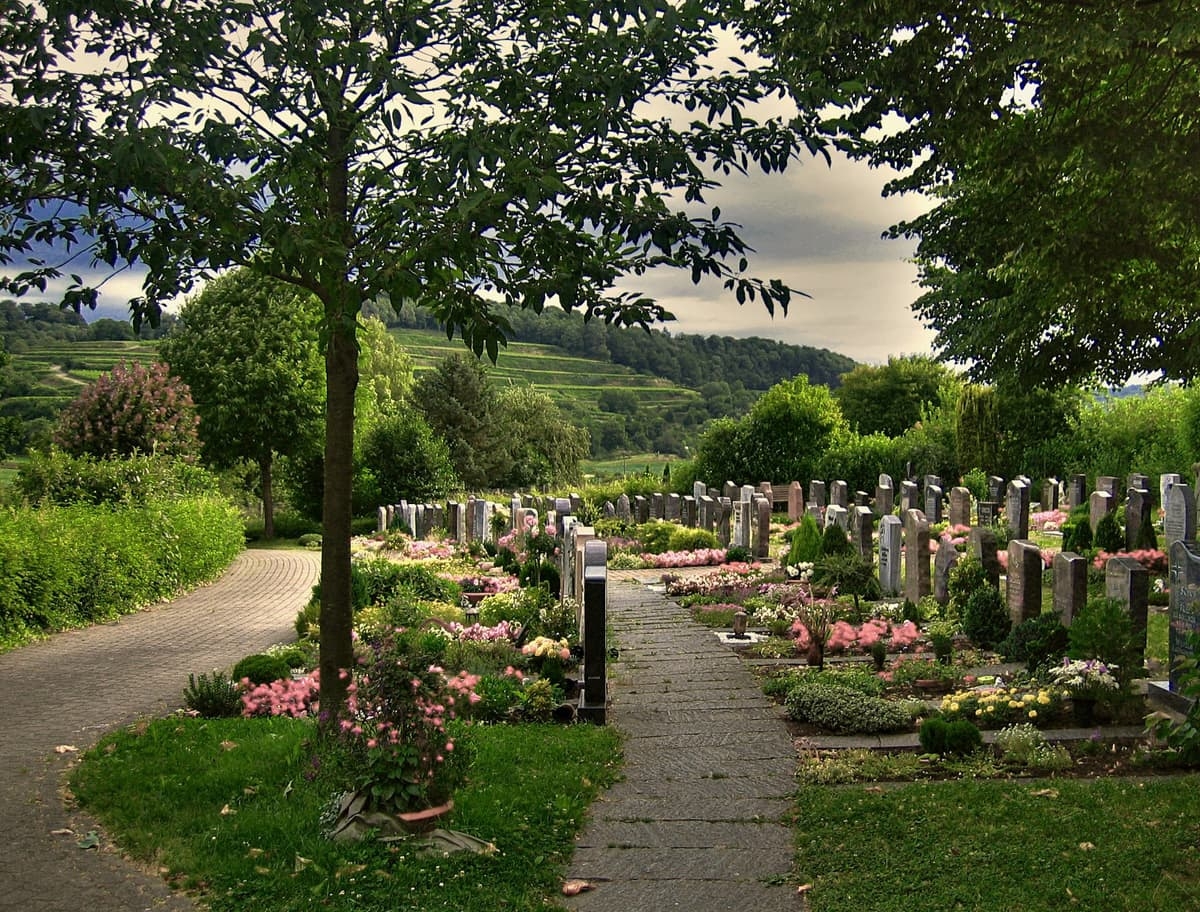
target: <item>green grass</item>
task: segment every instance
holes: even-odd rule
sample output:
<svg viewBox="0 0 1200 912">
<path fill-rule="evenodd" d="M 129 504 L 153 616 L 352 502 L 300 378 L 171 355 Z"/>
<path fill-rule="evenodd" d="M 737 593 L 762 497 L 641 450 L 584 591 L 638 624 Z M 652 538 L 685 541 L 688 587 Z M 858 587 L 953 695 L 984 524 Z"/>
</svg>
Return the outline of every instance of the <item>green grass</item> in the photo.
<svg viewBox="0 0 1200 912">
<path fill-rule="evenodd" d="M 589 802 L 617 775 L 620 739 L 611 729 L 588 726 L 493 726 L 472 728 L 467 737 L 476 757 L 466 787 L 456 795 L 456 806 L 446 826 L 494 843 L 497 853 L 418 859 L 405 844 L 335 844 L 319 836 L 318 819 L 329 789 L 304 777 L 311 768 L 312 723 L 287 719 L 208 720 L 173 717 L 113 733 L 87 754 L 71 780 L 78 800 L 134 858 L 166 870 L 172 883 L 201 893 L 214 912 L 328 910 L 542 910 L 553 907 L 562 871 Z"/>
<path fill-rule="evenodd" d="M 998 782 L 964 781 L 913 784 L 885 789 L 809 787 L 801 790 L 797 807 L 797 878 L 814 886 L 807 896 L 810 912 L 887 912 L 1013 909 L 1023 912 L 1060 912 L 1065 909 L 1112 909 L 1135 912 L 1200 908 L 1200 776 L 1145 779 L 1053 780 Z"/>
</svg>

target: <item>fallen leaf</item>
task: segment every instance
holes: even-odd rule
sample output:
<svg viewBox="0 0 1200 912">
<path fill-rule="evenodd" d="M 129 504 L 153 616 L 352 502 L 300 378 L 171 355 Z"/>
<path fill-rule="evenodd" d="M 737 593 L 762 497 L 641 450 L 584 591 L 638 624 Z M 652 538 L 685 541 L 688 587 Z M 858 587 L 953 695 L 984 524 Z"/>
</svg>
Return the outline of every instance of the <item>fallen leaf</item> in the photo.
<svg viewBox="0 0 1200 912">
<path fill-rule="evenodd" d="M 51 831 L 51 835 L 62 836 L 70 836 L 75 835 L 73 830 L 66 828 L 59 828 Z"/>
<path fill-rule="evenodd" d="M 64 745 L 58 745 L 54 748 L 54 752 L 58 754 L 64 754 L 78 752 L 79 749 L 73 745 L 62 744 Z"/>
<path fill-rule="evenodd" d="M 807 883 L 799 886 L 797 889 L 797 894 L 804 894 L 810 891 L 813 887 L 813 883 Z"/>
<path fill-rule="evenodd" d="M 1082 842 L 1079 844 L 1079 848 L 1084 851 L 1089 851 L 1095 849 L 1095 845 L 1090 842 Z"/>
<path fill-rule="evenodd" d="M 262 875 L 268 875 L 271 873 L 271 869 L 269 867 L 261 866 L 256 866 L 254 870 L 257 874 Z"/>
<path fill-rule="evenodd" d="M 264 850 L 258 847 L 250 847 L 247 852 L 247 856 L 251 858 L 256 858 L 260 857 L 265 854 Z"/>
<path fill-rule="evenodd" d="M 258 790 L 256 787 L 245 787 L 243 790 L 243 794 L 247 796 L 253 796 L 257 794 Z"/>
<path fill-rule="evenodd" d="M 306 858 L 297 854 L 295 857 L 294 866 L 294 871 L 298 873 L 302 871 L 312 863 L 312 859 Z"/>
<path fill-rule="evenodd" d="M 223 750 L 228 751 L 232 750 L 238 747 L 238 744 L 235 742 L 226 740 L 221 742 L 220 741 L 220 746 Z"/>
<path fill-rule="evenodd" d="M 1059 793 L 1057 789 L 1049 788 L 1036 790 L 1031 793 L 1034 797 L 1042 797 L 1055 798 L 1059 797 Z"/>
<path fill-rule="evenodd" d="M 77 846 L 81 849 L 89 849 L 98 848 L 100 844 L 100 838 L 97 832 L 92 830 L 83 838 L 77 841 Z"/>
<path fill-rule="evenodd" d="M 882 794 L 884 790 L 881 786 L 870 786 L 863 788 L 865 792 L 876 794 Z"/>
<path fill-rule="evenodd" d="M 238 813 L 227 804 L 226 803 L 219 812 L 221 816 L 228 816 Z"/>
<path fill-rule="evenodd" d="M 584 880 L 572 880 L 564 882 L 561 893 L 566 896 L 574 896 L 586 891 L 593 889 L 593 885 L 589 882 Z"/>
</svg>

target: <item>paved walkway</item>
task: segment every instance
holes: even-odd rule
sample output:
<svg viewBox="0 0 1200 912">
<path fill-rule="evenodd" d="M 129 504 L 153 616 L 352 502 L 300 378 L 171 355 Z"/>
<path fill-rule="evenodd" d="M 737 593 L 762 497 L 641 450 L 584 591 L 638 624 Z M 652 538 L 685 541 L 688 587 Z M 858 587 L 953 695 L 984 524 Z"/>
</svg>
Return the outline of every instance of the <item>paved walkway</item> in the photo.
<svg viewBox="0 0 1200 912">
<path fill-rule="evenodd" d="M 609 575 L 609 620 L 621 654 L 610 675 L 611 721 L 626 734 L 624 778 L 593 805 L 567 876 L 591 881 L 596 888 L 567 901 L 571 908 L 583 912 L 686 909 L 693 912 L 751 909 L 757 912 L 795 912 L 805 907 L 794 886 L 778 882 L 792 870 L 792 832 L 783 821 L 792 806 L 796 754 L 778 709 L 769 703 L 740 659 L 673 602 L 616 570 Z"/>
<path fill-rule="evenodd" d="M 31 912 L 140 912 L 144 910 L 196 910 L 189 899 L 173 894 L 156 872 L 141 872 L 124 861 L 106 843 L 100 851 L 78 849 L 75 835 L 53 835 L 56 830 L 71 829 L 82 836 L 93 824 L 64 809 L 59 790 L 61 775 L 73 754 L 55 754 L 58 745 L 90 746 L 106 731 L 140 717 L 161 715 L 180 707 L 188 673 L 229 666 L 247 654 L 295 636 L 292 624 L 318 576 L 319 556 L 316 552 L 254 550 L 243 553 L 218 581 L 175 600 L 106 625 L 65 633 L 0 657 L 0 910 Z"/>
</svg>

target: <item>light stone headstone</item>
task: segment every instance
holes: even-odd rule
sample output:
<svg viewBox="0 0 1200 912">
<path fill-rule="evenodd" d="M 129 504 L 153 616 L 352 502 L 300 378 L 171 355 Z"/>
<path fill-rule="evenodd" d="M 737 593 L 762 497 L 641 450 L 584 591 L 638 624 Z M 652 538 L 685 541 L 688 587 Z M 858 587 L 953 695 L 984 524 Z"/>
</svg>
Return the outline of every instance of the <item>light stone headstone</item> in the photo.
<svg viewBox="0 0 1200 912">
<path fill-rule="evenodd" d="M 938 603 L 943 606 L 949 604 L 949 591 L 948 586 L 950 572 L 958 562 L 959 556 L 957 549 L 948 538 L 947 539 L 940 542 L 934 559 L 933 582 L 933 594 Z"/>
<path fill-rule="evenodd" d="M 893 514 L 886 514 L 881 518 L 878 544 L 879 556 L 879 572 L 881 589 L 883 596 L 895 596 L 900 594 L 902 551 L 902 520 Z"/>
<path fill-rule="evenodd" d="M 523 499 L 519 493 L 514 493 L 510 499 L 510 518 L 509 529 L 518 529 L 518 515 L 524 507 Z"/>
<path fill-rule="evenodd" d="M 873 540 L 874 514 L 868 506 L 856 506 L 851 516 L 850 528 L 851 540 L 862 557 L 868 559 L 873 556 Z"/>
<path fill-rule="evenodd" d="M 1175 485 L 1182 483 L 1182 478 L 1179 474 L 1173 473 L 1166 473 L 1159 476 L 1159 504 L 1165 507 L 1168 490 Z"/>
<path fill-rule="evenodd" d="M 1089 500 L 1089 521 L 1093 534 L 1100 521 L 1110 512 L 1115 509 L 1116 505 L 1113 495 L 1105 491 L 1098 490 L 1091 493 Z"/>
<path fill-rule="evenodd" d="M 734 482 L 727 480 L 723 486 L 721 496 L 726 498 L 732 501 L 737 499 L 739 495 L 738 493 L 740 489 Z"/>
<path fill-rule="evenodd" d="M 944 485 L 940 476 L 933 474 L 926 474 L 923 479 L 923 490 L 928 490 L 929 487 L 934 486 L 938 487 L 940 489 L 944 489 Z"/>
<path fill-rule="evenodd" d="M 1146 629 L 1148 613 L 1149 585 L 1149 572 L 1135 559 L 1125 556 L 1117 556 L 1109 559 L 1105 566 L 1105 575 L 1106 597 L 1123 602 L 1132 623 L 1134 633 L 1140 644 L 1140 652 L 1144 655 L 1146 643 Z"/>
<path fill-rule="evenodd" d="M 759 482 L 758 489 L 758 493 L 764 496 L 773 507 L 775 497 L 772 483 L 768 481 Z"/>
<path fill-rule="evenodd" d="M 952 527 L 957 526 L 969 527 L 971 523 L 972 502 L 971 493 L 966 487 L 958 486 L 951 489 L 949 497 L 949 522 Z"/>
<path fill-rule="evenodd" d="M 829 501 L 830 505 L 835 505 L 845 509 L 849 509 L 849 493 L 847 483 L 843 480 L 834 480 L 830 486 Z"/>
<path fill-rule="evenodd" d="M 885 474 L 881 474 L 877 483 L 875 493 L 875 511 L 878 515 L 883 516 L 893 513 L 895 505 L 895 493 L 891 477 Z"/>
<path fill-rule="evenodd" d="M 750 503 L 752 503 L 757 491 L 753 485 L 746 484 L 740 487 L 738 496 L 740 501 Z"/>
<path fill-rule="evenodd" d="M 986 576 L 991 586 L 998 589 L 1001 572 L 1001 567 L 998 555 L 998 540 L 993 528 L 977 526 L 972 528 L 968 535 L 968 545 L 969 553 L 979 560 L 983 567 Z"/>
<path fill-rule="evenodd" d="M 1164 545 L 1168 548 L 1175 541 L 1194 541 L 1196 537 L 1196 504 L 1190 485 L 1180 483 L 1171 486 L 1167 491 L 1164 503 Z"/>
<path fill-rule="evenodd" d="M 797 481 L 792 481 L 788 487 L 788 518 L 790 522 L 796 522 L 802 518 L 804 510 L 804 492 L 802 484 Z"/>
<path fill-rule="evenodd" d="M 815 503 L 810 503 L 806 505 L 806 515 L 812 517 L 819 529 L 824 529 L 824 520 L 823 509 Z"/>
<path fill-rule="evenodd" d="M 1195 655 L 1190 636 L 1200 632 L 1200 552 L 1194 542 L 1177 539 L 1169 545 L 1170 569 L 1169 573 L 1170 601 L 1169 631 L 1170 687 L 1173 692 L 1178 689 L 1177 661 Z"/>
<path fill-rule="evenodd" d="M 380 506 L 377 510 L 377 526 L 376 531 L 381 534 L 386 532 L 388 528 L 387 511 L 386 507 Z"/>
<path fill-rule="evenodd" d="M 616 505 L 616 515 L 618 519 L 627 522 L 631 521 L 633 517 L 631 503 L 628 493 L 623 493 L 617 498 Z"/>
<path fill-rule="evenodd" d="M 420 538 L 420 529 L 417 516 L 417 504 L 404 504 L 404 521 L 411 535 L 416 539 Z M 480 541 L 486 540 L 486 538 L 481 536 Z"/>
<path fill-rule="evenodd" d="M 927 519 L 931 524 L 941 523 L 943 519 L 943 492 L 941 487 L 935 484 L 928 484 L 925 489 L 925 505 L 924 512 Z"/>
<path fill-rule="evenodd" d="M 701 481 L 693 481 L 693 490 L 692 495 L 697 501 L 708 494 L 707 485 Z"/>
<path fill-rule="evenodd" d="M 769 557 L 770 531 L 773 503 L 767 496 L 758 496 L 753 503 L 754 515 L 753 548 L 755 557 L 761 560 Z"/>
<path fill-rule="evenodd" d="M 1046 479 L 1042 489 L 1041 510 L 1045 511 L 1058 510 L 1060 505 L 1061 485 L 1060 481 L 1056 478 L 1051 477 Z"/>
<path fill-rule="evenodd" d="M 1118 479 L 1115 476 L 1097 476 L 1095 490 L 1105 492 L 1111 495 L 1113 499 L 1114 507 L 1119 501 Z"/>
<path fill-rule="evenodd" d="M 1087 500 L 1088 494 L 1086 476 L 1082 474 L 1072 474 L 1069 479 L 1067 489 L 1067 499 L 1068 511 L 1073 510 L 1083 505 Z"/>
<path fill-rule="evenodd" d="M 1143 534 L 1142 530 L 1146 527 L 1150 530 L 1149 534 L 1153 537 L 1152 514 L 1152 500 L 1149 490 L 1132 488 L 1127 491 L 1126 498 L 1125 523 L 1125 533 L 1126 551 L 1132 551 L 1136 549 L 1139 538 Z"/>
<path fill-rule="evenodd" d="M 1005 502 L 1005 517 L 1012 536 L 1018 539 L 1026 539 L 1029 533 L 1029 489 L 1022 480 L 1015 479 L 1008 484 L 1007 494 Z"/>
<path fill-rule="evenodd" d="M 1064 627 L 1068 628 L 1087 602 L 1087 558 L 1073 552 L 1059 552 L 1053 558 L 1053 608 Z"/>
<path fill-rule="evenodd" d="M 752 545 L 752 528 L 753 504 L 748 501 L 740 500 L 732 505 L 733 515 L 732 546 L 750 549 Z"/>
<path fill-rule="evenodd" d="M 700 528 L 711 532 L 715 531 L 717 520 L 717 500 L 709 495 L 705 495 L 698 500 L 698 524 Z"/>
<path fill-rule="evenodd" d="M 821 480 L 812 480 L 809 482 L 807 503 L 814 504 L 823 509 L 827 504 L 826 483 Z"/>
<path fill-rule="evenodd" d="M 732 502 L 728 498 L 722 497 L 716 500 L 716 528 L 718 539 L 722 547 L 727 547 L 731 541 Z"/>
<path fill-rule="evenodd" d="M 1042 580 L 1043 564 L 1040 549 L 1035 542 L 1013 538 L 1009 543 L 1007 575 L 1007 604 L 1013 627 L 1024 621 L 1039 616 L 1042 612 Z"/>
<path fill-rule="evenodd" d="M 930 542 L 929 524 L 921 510 L 909 509 L 904 513 L 905 597 L 914 604 L 918 604 L 921 598 L 931 593 Z"/>
<path fill-rule="evenodd" d="M 921 506 L 920 493 L 919 489 L 915 482 L 905 480 L 901 482 L 900 495 L 900 506 L 902 514 L 912 509 L 919 510 Z"/>
<path fill-rule="evenodd" d="M 609 519 L 616 519 L 617 513 L 615 504 L 610 500 L 606 500 L 602 507 L 602 513 L 604 518 Z"/>
<path fill-rule="evenodd" d="M 844 508 L 836 504 L 832 504 L 825 510 L 825 529 L 835 525 L 843 530 L 848 532 L 849 526 L 848 511 Z"/>
</svg>

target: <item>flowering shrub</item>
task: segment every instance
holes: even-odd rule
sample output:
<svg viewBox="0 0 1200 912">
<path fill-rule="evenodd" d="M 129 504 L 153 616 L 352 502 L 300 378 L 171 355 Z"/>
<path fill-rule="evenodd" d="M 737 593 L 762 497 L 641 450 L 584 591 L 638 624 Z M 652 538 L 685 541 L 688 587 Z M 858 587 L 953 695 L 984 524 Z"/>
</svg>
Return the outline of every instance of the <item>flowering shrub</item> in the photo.
<svg viewBox="0 0 1200 912">
<path fill-rule="evenodd" d="M 314 669 L 309 676 L 297 679 L 281 679 L 269 683 L 251 686 L 248 679 L 243 679 L 244 691 L 241 698 L 243 707 L 242 714 L 247 717 L 260 716 L 289 716 L 295 718 L 314 716 L 319 712 L 319 669 Z"/>
<path fill-rule="evenodd" d="M 643 553 L 638 556 L 648 567 L 659 568 L 685 567 L 718 565 L 724 562 L 726 553 L 725 549 L 709 549 L 705 548 L 692 551 L 671 551 L 660 553 Z"/>
<path fill-rule="evenodd" d="M 453 740 L 447 733 L 447 724 L 462 709 L 479 700 L 473 691 L 478 678 L 463 671 L 449 677 L 441 666 L 427 664 L 410 639 L 396 633 L 368 645 L 353 682 L 349 686 L 345 713 L 338 723 L 338 739 L 349 756 L 343 768 L 352 788 L 366 792 L 374 809 L 399 813 L 445 803 L 465 771 Z"/>
<path fill-rule="evenodd" d="M 539 636 L 522 647 L 522 653 L 527 656 L 539 658 L 557 658 L 565 661 L 570 658 L 570 645 L 565 639 L 555 640 L 548 637 Z"/>
<path fill-rule="evenodd" d="M 514 641 L 520 632 L 520 625 L 515 625 L 506 620 L 502 620 L 493 626 L 484 626 L 478 623 L 467 626 L 454 622 L 449 623 L 446 629 L 457 639 L 463 641 L 490 642 L 505 640 Z"/>
<path fill-rule="evenodd" d="M 483 575 L 465 577 L 458 579 L 458 583 L 463 593 L 480 593 L 493 594 L 511 591 L 519 588 L 517 580 L 510 576 Z"/>
<path fill-rule="evenodd" d="M 1114 557 L 1131 557 L 1152 573 L 1166 573 L 1168 569 L 1168 560 L 1166 552 L 1155 549 L 1142 549 L 1128 552 L 1113 553 L 1100 551 L 1094 559 L 1093 566 L 1099 570 L 1103 570 L 1110 559 Z"/>
<path fill-rule="evenodd" d="M 920 638 L 920 632 L 914 623 L 908 620 L 897 626 L 885 618 L 872 618 L 857 627 L 845 621 L 836 621 L 832 626 L 826 648 L 835 652 L 858 648 L 867 652 L 874 643 L 883 639 L 890 639 L 890 648 L 897 651 L 905 648 Z M 798 636 L 800 631 L 794 631 Z"/>
<path fill-rule="evenodd" d="M 759 585 L 766 572 L 759 563 L 731 563 L 724 565 L 719 569 L 707 574 L 686 579 L 673 578 L 667 582 L 666 591 L 669 596 L 676 597 L 691 595 L 702 595 L 750 593 Z"/>
<path fill-rule="evenodd" d="M 455 546 L 449 542 L 438 540 L 414 540 L 404 533 L 397 532 L 387 534 L 386 543 L 388 550 L 399 552 L 401 558 L 409 560 L 448 560 L 454 558 L 457 552 Z"/>
<path fill-rule="evenodd" d="M 1107 693 L 1115 692 L 1119 687 L 1118 681 L 1112 672 L 1117 669 L 1117 665 L 1108 665 L 1098 660 L 1074 660 L 1064 659 L 1062 665 L 1050 669 L 1049 674 L 1052 681 L 1055 685 L 1065 688 L 1070 696 L 1079 697 L 1097 698 Z"/>
<path fill-rule="evenodd" d="M 1031 530 L 1044 531 L 1059 531 L 1064 523 L 1068 518 L 1068 514 L 1061 510 L 1049 510 L 1032 513 L 1029 517 L 1029 523 Z"/>
<path fill-rule="evenodd" d="M 946 719 L 966 719 L 983 728 L 995 728 L 1019 722 L 1026 722 L 1038 726 L 1049 724 L 1062 709 L 1062 692 L 1051 688 L 990 687 L 959 691 L 943 698 L 940 709 Z"/>
</svg>

